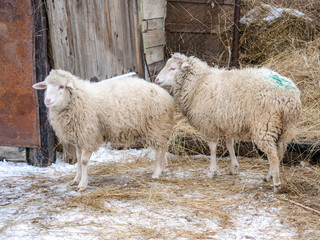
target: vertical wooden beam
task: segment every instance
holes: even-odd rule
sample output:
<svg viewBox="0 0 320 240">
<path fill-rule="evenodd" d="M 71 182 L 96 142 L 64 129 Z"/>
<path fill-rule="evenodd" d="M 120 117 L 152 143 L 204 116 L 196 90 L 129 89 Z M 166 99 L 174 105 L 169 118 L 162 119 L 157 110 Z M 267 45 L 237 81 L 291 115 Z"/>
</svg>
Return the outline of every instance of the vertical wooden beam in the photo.
<svg viewBox="0 0 320 240">
<path fill-rule="evenodd" d="M 136 45 L 137 67 L 137 72 L 139 76 L 140 77 L 144 78 L 145 76 L 144 62 L 143 58 L 144 54 L 143 37 L 142 32 L 142 28 L 141 9 L 141 1 L 139 0 L 130 0 L 133 1 L 133 14 L 134 24 L 136 28 L 137 35 L 135 41 Z"/>
<path fill-rule="evenodd" d="M 40 124 L 41 144 L 41 148 L 37 149 L 33 148 L 27 148 L 26 156 L 28 163 L 34 165 L 44 167 L 49 165 L 54 162 L 56 158 L 55 149 L 55 135 L 48 121 L 46 108 L 44 104 L 44 91 L 38 91 L 39 116 Z M 47 46 L 48 40 L 47 33 L 48 29 L 48 25 L 44 0 L 32 0 L 34 7 L 34 15 L 35 37 L 35 62 L 36 82 L 41 82 L 48 74 L 50 70 L 50 66 L 48 56 L 48 50 Z"/>
<path fill-rule="evenodd" d="M 237 68 L 239 67 L 239 44 L 240 32 L 240 16 L 241 0 L 235 0 L 234 19 L 234 25 L 233 40 L 232 59 L 232 67 Z"/>
</svg>

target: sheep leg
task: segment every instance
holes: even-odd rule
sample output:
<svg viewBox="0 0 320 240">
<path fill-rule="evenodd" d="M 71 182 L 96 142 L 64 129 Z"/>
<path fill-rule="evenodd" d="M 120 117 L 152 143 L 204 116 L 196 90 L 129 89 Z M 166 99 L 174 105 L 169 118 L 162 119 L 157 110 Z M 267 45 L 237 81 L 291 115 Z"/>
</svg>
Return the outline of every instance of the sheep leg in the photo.
<svg viewBox="0 0 320 240">
<path fill-rule="evenodd" d="M 211 153 L 210 160 L 210 165 L 209 170 L 207 175 L 209 178 L 213 178 L 217 173 L 218 171 L 218 169 L 216 161 L 216 156 L 217 142 L 208 142 L 208 143 L 210 150 L 210 155 Z"/>
<path fill-rule="evenodd" d="M 76 151 L 77 163 L 77 171 L 76 175 L 74 179 L 70 184 L 71 186 L 78 185 L 81 179 L 81 171 L 82 167 L 81 160 L 81 149 L 78 147 L 76 147 Z"/>
<path fill-rule="evenodd" d="M 154 171 L 152 177 L 153 178 L 155 179 L 159 178 L 162 172 L 167 164 L 166 152 L 164 148 L 157 148 L 156 150 L 155 148 L 156 158 L 156 159 Z"/>
<path fill-rule="evenodd" d="M 281 161 L 283 157 L 285 152 L 286 152 L 287 146 L 287 144 L 283 141 L 279 141 L 277 145 L 277 149 L 279 158 L 279 162 Z"/>
<path fill-rule="evenodd" d="M 280 179 L 279 167 L 280 163 L 279 158 L 277 153 L 272 153 L 270 157 L 268 156 L 270 167 L 269 173 L 270 171 L 273 180 L 274 188 L 274 192 L 278 192 L 280 188 L 281 184 Z"/>
<path fill-rule="evenodd" d="M 271 147 L 266 150 L 262 149 L 267 155 L 270 167 L 267 175 L 264 179 L 264 180 L 268 182 L 272 180 L 273 180 L 274 188 L 274 192 L 278 192 L 278 191 L 280 188 L 281 183 L 280 180 L 280 175 L 279 171 L 280 171 L 279 167 L 280 163 L 279 156 L 276 146 L 272 147 Z"/>
<path fill-rule="evenodd" d="M 270 159 L 269 161 L 270 165 L 268 173 L 268 175 L 263 179 L 268 182 L 272 180 L 273 178 L 274 186 L 274 191 L 276 192 L 279 190 L 281 182 L 280 181 L 280 175 L 279 171 L 280 161 L 281 161 L 286 150 L 287 145 L 285 142 L 281 141 L 277 144 L 277 156 L 276 154 L 273 158 L 277 159 L 278 160 L 274 160 L 274 164 L 272 165 L 270 161 Z M 278 174 L 278 182 L 276 177 Z M 268 158 L 269 160 L 269 156 Z"/>
<path fill-rule="evenodd" d="M 231 159 L 231 173 L 234 174 L 238 174 L 239 168 L 239 164 L 235 155 L 234 146 L 234 142 L 233 138 L 226 138 L 225 141 L 226 141 L 226 145 L 230 155 Z"/>
<path fill-rule="evenodd" d="M 81 155 L 81 180 L 78 186 L 79 190 L 77 191 L 81 192 L 85 191 L 87 187 L 88 183 L 88 165 L 92 151 L 84 150 L 82 150 Z"/>
</svg>

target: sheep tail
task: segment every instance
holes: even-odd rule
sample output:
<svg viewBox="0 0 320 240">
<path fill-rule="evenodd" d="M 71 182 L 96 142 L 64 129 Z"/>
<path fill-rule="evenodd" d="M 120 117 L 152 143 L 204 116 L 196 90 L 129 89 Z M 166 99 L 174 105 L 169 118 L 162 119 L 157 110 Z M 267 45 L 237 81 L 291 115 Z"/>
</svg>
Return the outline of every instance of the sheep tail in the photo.
<svg viewBox="0 0 320 240">
<path fill-rule="evenodd" d="M 279 139 L 279 142 L 283 142 L 286 144 L 291 142 L 295 136 L 297 131 L 297 127 L 296 125 L 298 121 L 300 115 L 301 109 L 301 104 L 300 97 L 298 98 L 289 98 L 289 101 L 284 105 L 282 118 L 283 126 L 283 130 L 281 135 Z"/>
</svg>

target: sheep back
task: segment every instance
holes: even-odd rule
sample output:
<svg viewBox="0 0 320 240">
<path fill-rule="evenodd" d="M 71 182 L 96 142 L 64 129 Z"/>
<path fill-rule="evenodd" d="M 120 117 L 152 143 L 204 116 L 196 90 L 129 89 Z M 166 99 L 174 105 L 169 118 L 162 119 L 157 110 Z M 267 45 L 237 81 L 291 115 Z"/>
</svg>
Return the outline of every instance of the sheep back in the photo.
<svg viewBox="0 0 320 240">
<path fill-rule="evenodd" d="M 245 141 L 252 140 L 258 135 L 265 134 L 266 131 L 273 131 L 274 138 L 278 138 L 280 134 L 285 141 L 289 141 L 294 137 L 295 125 L 301 110 L 300 92 L 291 80 L 280 75 L 266 68 L 249 68 L 238 70 L 227 71 L 222 69 L 212 68 L 196 58 L 191 58 L 188 59 L 191 66 L 189 71 L 180 73 L 176 80 L 176 85 L 174 88 L 174 96 L 178 101 L 184 113 L 188 118 L 189 122 L 209 139 L 214 140 L 222 136 L 230 136 Z M 272 123 L 272 130 L 267 128 Z"/>
<path fill-rule="evenodd" d="M 71 80 L 76 88 L 76 92 L 71 94 L 70 101 L 67 107 L 61 111 L 49 110 L 49 120 L 53 127 L 57 135 L 62 142 L 71 143 L 95 152 L 95 150 L 104 142 L 111 142 L 117 144 L 128 145 L 141 140 L 145 145 L 155 147 L 162 147 L 166 145 L 172 131 L 173 125 L 173 117 L 174 105 L 172 97 L 162 88 L 152 83 L 147 82 L 141 79 L 131 77 L 113 80 L 106 80 L 96 83 L 81 80 L 74 76 Z"/>
</svg>

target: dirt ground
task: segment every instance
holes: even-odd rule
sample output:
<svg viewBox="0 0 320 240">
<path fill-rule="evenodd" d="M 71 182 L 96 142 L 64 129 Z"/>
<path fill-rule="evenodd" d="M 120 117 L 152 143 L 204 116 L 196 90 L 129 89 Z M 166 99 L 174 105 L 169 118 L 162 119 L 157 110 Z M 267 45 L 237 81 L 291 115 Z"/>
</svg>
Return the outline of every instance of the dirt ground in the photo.
<svg viewBox="0 0 320 240">
<path fill-rule="evenodd" d="M 1 191 L 0 200 L 0 239 L 204 239 L 320 239 L 320 202 L 318 186 L 310 186 L 305 183 L 308 176 L 319 183 L 320 169 L 316 166 L 281 166 L 283 193 L 274 195 L 272 184 L 262 180 L 268 169 L 267 161 L 260 159 L 239 157 L 240 171 L 238 175 L 229 175 L 230 158 L 220 158 L 218 162 L 222 174 L 212 179 L 207 178 L 206 171 L 210 160 L 205 156 L 179 157 L 171 156 L 164 176 L 157 180 L 151 178 L 155 156 L 148 150 L 119 150 L 101 149 L 92 157 L 89 167 L 89 187 L 85 193 L 77 193 L 76 188 L 68 185 L 75 175 L 76 166 L 59 162 L 47 168 L 38 168 L 26 165 L 0 162 Z"/>
</svg>

